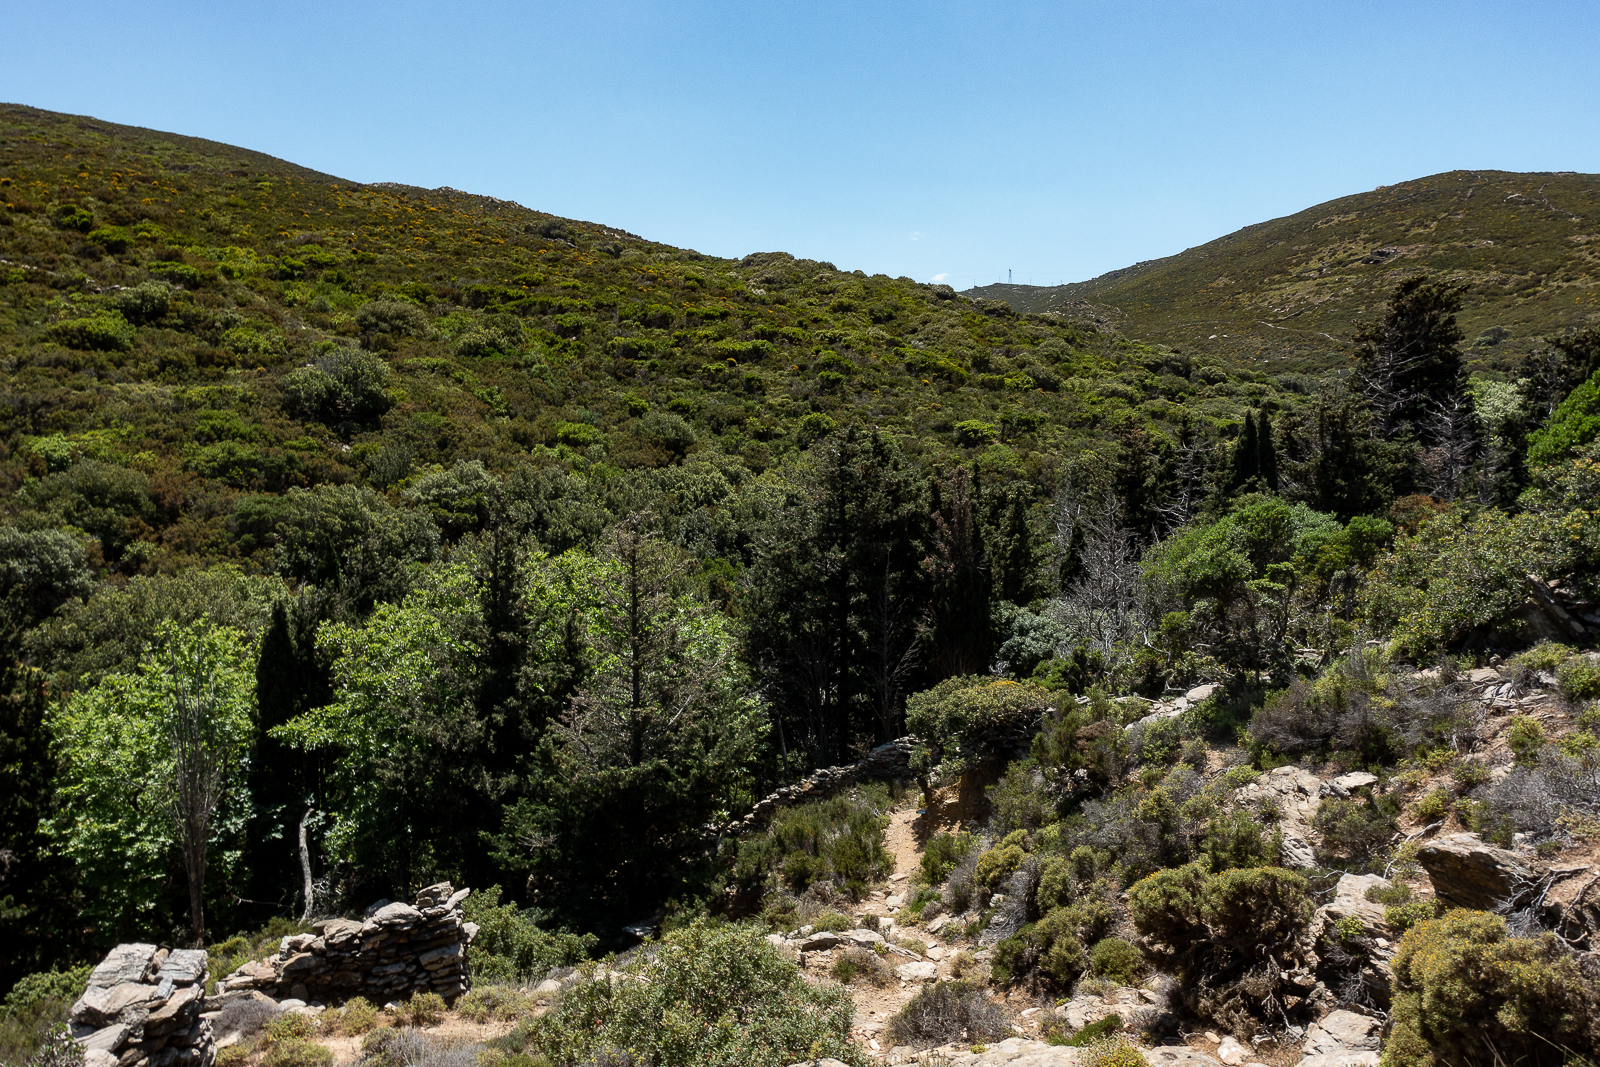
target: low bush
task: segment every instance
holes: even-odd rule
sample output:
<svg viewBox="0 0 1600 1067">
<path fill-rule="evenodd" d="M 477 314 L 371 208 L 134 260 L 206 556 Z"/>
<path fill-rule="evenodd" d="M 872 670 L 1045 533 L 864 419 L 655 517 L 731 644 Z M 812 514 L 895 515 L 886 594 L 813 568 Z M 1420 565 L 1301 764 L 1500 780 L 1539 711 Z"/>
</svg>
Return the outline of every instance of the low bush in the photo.
<svg viewBox="0 0 1600 1067">
<path fill-rule="evenodd" d="M 1449 792 L 1443 789 L 1434 789 L 1418 800 L 1414 807 L 1414 813 L 1421 821 L 1431 823 L 1443 820 L 1450 811 L 1451 799 Z"/>
<path fill-rule="evenodd" d="M 1569 700 L 1578 701 L 1600 697 L 1600 655 L 1591 654 L 1580 656 L 1575 656 L 1563 662 L 1557 670 L 1557 675 L 1562 694 Z"/>
<path fill-rule="evenodd" d="M 1113 917 L 1110 908 L 1103 900 L 1087 897 L 1069 906 L 1054 908 L 1037 922 L 1025 925 L 1016 933 L 996 943 L 991 960 L 991 976 L 996 982 L 1014 983 L 1036 978 L 1058 991 L 1068 990 L 1088 966 L 1089 960 L 1085 946 L 1097 942 L 1109 927 Z"/>
<path fill-rule="evenodd" d="M 986 851 L 979 857 L 976 872 L 978 881 L 992 889 L 1011 877 L 1024 861 L 1027 836 L 1025 831 L 1018 830 L 1009 835 L 998 845 Z"/>
<path fill-rule="evenodd" d="M 294 1040 L 282 1042 L 275 1042 L 270 1046 L 262 1060 L 262 1067 L 332 1067 L 334 1056 L 332 1050 L 324 1045 L 307 1040 Z"/>
<path fill-rule="evenodd" d="M 1090 969 L 1095 976 L 1112 980 L 1122 985 L 1132 985 L 1144 968 L 1142 953 L 1128 941 L 1116 938 L 1105 938 L 1095 943 L 1089 953 Z"/>
<path fill-rule="evenodd" d="M 1379 859 L 1382 848 L 1390 841 L 1396 830 L 1391 801 L 1386 798 L 1381 802 L 1370 797 L 1326 798 L 1322 800 L 1313 819 L 1313 828 L 1323 837 L 1318 856 L 1324 864 L 1360 868 L 1368 866 Z"/>
<path fill-rule="evenodd" d="M 1128 908 L 1158 967 L 1178 978 L 1190 1009 L 1247 1038 L 1269 1022 L 1268 1013 L 1282 1015 L 1284 998 L 1301 996 L 1283 975 L 1298 962 L 1306 962 L 1303 932 L 1312 910 L 1309 887 L 1303 875 L 1276 867 L 1208 873 L 1199 863 L 1153 873 L 1130 888 Z"/>
<path fill-rule="evenodd" d="M 829 973 L 836 981 L 847 984 L 860 980 L 876 986 L 887 986 L 892 981 L 893 975 L 888 965 L 875 952 L 857 947 L 852 947 L 844 951 L 835 962 Z"/>
<path fill-rule="evenodd" d="M 526 996 L 516 987 L 497 984 L 477 985 L 457 1001 L 455 1009 L 460 1016 L 474 1022 L 505 1021 L 514 1021 L 528 1014 L 532 1010 Z"/>
<path fill-rule="evenodd" d="M 529 1050 L 561 1063 L 705 1064 L 714 1067 L 783 1067 L 799 1060 L 832 1057 L 858 1067 L 864 1064 L 862 1053 L 848 1038 L 855 1008 L 842 986 L 806 984 L 798 969 L 753 928 L 697 920 L 664 936 L 653 954 L 624 967 L 619 981 L 581 981 L 566 993 L 556 1011 L 524 1024 Z"/>
<path fill-rule="evenodd" d="M 273 1001 L 251 998 L 230 1001 L 219 1013 L 212 1025 L 213 1032 L 220 1036 L 235 1034 L 246 1039 L 256 1036 L 283 1013 Z"/>
<path fill-rule="evenodd" d="M 924 987 L 891 1018 L 885 1032 L 890 1044 L 930 1047 L 960 1040 L 974 1043 L 1002 1039 L 1010 1034 L 1010 1026 L 1004 1011 L 985 996 L 981 989 L 962 981 L 947 981 Z"/>
<path fill-rule="evenodd" d="M 484 1046 L 469 1041 L 431 1036 L 415 1030 L 384 1027 L 372 1032 L 362 1043 L 362 1058 L 358 1061 L 359 1067 L 478 1067 L 491 1059 L 507 1067 L 518 1067 L 516 1058 L 504 1055 L 503 1050 L 497 1049 L 487 1055 Z M 522 1067 L 535 1067 L 532 1057 L 522 1056 Z"/>
<path fill-rule="evenodd" d="M 330 1014 L 330 1025 L 342 1033 L 353 1036 L 363 1035 L 373 1030 L 378 1024 L 379 1014 L 377 1007 L 364 997 L 357 996 L 349 1000 L 336 1012 Z"/>
<path fill-rule="evenodd" d="M 1433 1067 L 1437 1064 L 1488 1065 L 1517 1064 L 1529 1067 L 1554 1067 L 1591 1060 L 1600 1049 L 1600 996 L 1583 978 L 1575 962 L 1561 952 L 1551 934 L 1537 939 L 1511 937 L 1502 918 L 1483 912 L 1453 910 L 1441 918 L 1421 922 L 1405 933 L 1393 963 L 1397 986 L 1392 1007 L 1393 1030 L 1385 1043 L 1383 1067 Z"/>
<path fill-rule="evenodd" d="M 888 821 L 883 812 L 891 800 L 881 788 L 859 787 L 846 795 L 778 811 L 767 833 L 741 841 L 734 866 L 733 879 L 746 886 L 772 888 L 777 880 L 800 893 L 818 881 L 859 899 L 871 881 L 886 877 L 892 868 L 892 857 L 883 844 L 883 831 Z"/>
<path fill-rule="evenodd" d="M 51 1046 L 51 1032 L 66 1022 L 69 1006 L 81 994 L 92 968 L 92 964 L 61 971 L 38 972 L 19 979 L 0 1006 L 0 1063 L 19 1064 L 41 1057 L 56 1055 Z"/>
<path fill-rule="evenodd" d="M 1091 1044 L 1085 1055 L 1079 1059 L 1080 1067 L 1149 1067 L 1149 1062 L 1142 1051 L 1124 1036 L 1119 1034 Z"/>
<path fill-rule="evenodd" d="M 1063 1036 L 1058 1039 L 1052 1039 L 1050 1043 L 1071 1047 L 1088 1048 L 1109 1037 L 1121 1029 L 1123 1021 L 1119 1015 L 1111 1014 L 1102 1019 L 1087 1025 L 1069 1036 Z"/>
<path fill-rule="evenodd" d="M 437 1024 L 447 1008 L 441 995 L 430 992 L 415 992 L 401 1007 L 397 1015 L 414 1027 Z"/>
<path fill-rule="evenodd" d="M 135 339 L 135 328 L 121 314 L 113 311 L 103 311 L 90 316 L 66 319 L 53 324 L 48 331 L 53 339 L 71 348 L 93 351 L 127 351 L 132 349 Z"/>
<path fill-rule="evenodd" d="M 493 886 L 469 895 L 463 905 L 463 919 L 478 924 L 479 932 L 466 954 L 475 981 L 488 984 L 521 982 L 530 979 L 541 978 L 554 968 L 574 965 L 590 957 L 599 943 L 594 934 L 574 934 L 564 929 L 544 930 L 512 903 L 500 903 L 501 887 Z"/>
<path fill-rule="evenodd" d="M 318 1030 L 318 1018 L 298 1012 L 283 1011 L 272 1017 L 265 1027 L 265 1037 L 268 1044 L 273 1045 L 305 1040 Z"/>
</svg>

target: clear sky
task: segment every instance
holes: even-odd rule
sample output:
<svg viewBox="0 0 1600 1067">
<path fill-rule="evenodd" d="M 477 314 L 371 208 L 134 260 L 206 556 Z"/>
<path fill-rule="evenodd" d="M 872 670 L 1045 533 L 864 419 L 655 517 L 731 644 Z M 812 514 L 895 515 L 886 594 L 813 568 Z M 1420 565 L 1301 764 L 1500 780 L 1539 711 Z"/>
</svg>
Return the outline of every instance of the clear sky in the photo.
<svg viewBox="0 0 1600 1067">
<path fill-rule="evenodd" d="M 1202 243 L 1245 225 L 1384 184 L 1458 168 L 1600 172 L 1600 2 L 1147 2 L 754 2 L 589 0 L 583 3 L 246 0 L 44 3 L 3 0 L 0 100 L 232 142 L 349 179 L 452 186 L 723 256 L 778 249 L 864 271 L 970 286 L 1004 277 L 1043 285 L 1079 279 Z"/>
</svg>

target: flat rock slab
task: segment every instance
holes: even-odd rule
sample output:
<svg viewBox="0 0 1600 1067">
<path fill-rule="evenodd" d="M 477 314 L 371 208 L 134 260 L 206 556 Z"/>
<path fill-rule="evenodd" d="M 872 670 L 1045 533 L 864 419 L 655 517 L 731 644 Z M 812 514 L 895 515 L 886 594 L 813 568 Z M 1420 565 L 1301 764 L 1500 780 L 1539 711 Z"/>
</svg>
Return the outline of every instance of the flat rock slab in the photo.
<svg viewBox="0 0 1600 1067">
<path fill-rule="evenodd" d="M 124 983 L 139 982 L 144 979 L 157 951 L 157 945 L 140 943 L 128 943 L 116 946 L 92 972 L 87 984 L 92 987 L 109 988 Z"/>
<path fill-rule="evenodd" d="M 922 981 L 931 981 L 937 979 L 937 965 L 932 962 L 913 962 L 899 965 L 895 970 L 896 975 L 902 980 L 907 982 Z"/>
</svg>

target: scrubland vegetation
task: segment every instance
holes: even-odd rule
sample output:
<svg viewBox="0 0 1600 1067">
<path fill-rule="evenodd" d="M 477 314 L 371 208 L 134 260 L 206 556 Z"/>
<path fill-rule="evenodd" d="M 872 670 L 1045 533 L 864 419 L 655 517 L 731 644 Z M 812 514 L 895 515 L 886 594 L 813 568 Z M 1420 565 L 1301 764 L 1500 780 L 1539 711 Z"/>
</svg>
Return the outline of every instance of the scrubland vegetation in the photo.
<svg viewBox="0 0 1600 1067">
<path fill-rule="evenodd" d="M 1307 956 L 1301 932 L 1338 871 L 1414 871 L 1399 821 L 1444 821 L 1551 850 L 1600 839 L 1600 664 L 1592 654 L 1600 599 L 1600 336 L 1576 319 L 1515 368 L 1479 366 L 1455 324 L 1463 293 L 1397 267 L 1386 307 L 1351 337 L 1359 359 L 1321 376 L 1273 379 L 1051 316 L 771 252 L 726 261 L 455 191 L 354 185 L 228 147 L 8 107 L 0 111 L 0 582 L 0 921 L 7 1057 L 34 1046 L 92 960 L 118 939 L 206 942 L 218 975 L 310 921 L 446 879 L 468 886 L 477 979 L 518 985 L 620 948 L 622 926 L 665 924 L 666 936 L 630 964 L 649 981 L 588 983 L 499 1051 L 556 1062 L 779 1062 L 791 1052 L 851 1059 L 848 997 L 808 983 L 753 930 L 846 929 L 848 908 L 891 870 L 881 832 L 901 786 L 860 786 L 736 837 L 727 827 L 773 789 L 907 733 L 924 797 L 995 769 L 986 821 L 929 841 L 906 893 L 906 919 L 952 914 L 994 946 L 962 976 L 1061 998 L 1086 982 L 1131 983 L 1158 969 L 1179 979 L 1188 1009 L 1244 1036 L 1304 1020 L 1313 1007 L 1295 973 L 1358 1003 L 1363 955 L 1348 943 Z M 1505 1043 L 1536 1028 L 1582 1048 L 1591 987 L 1556 946 L 1396 895 L 1395 1067 L 1447 1046 L 1460 1010 L 1499 1012 Z M 1287 763 L 1373 772 L 1383 782 L 1320 803 L 1314 869 L 1286 870 L 1283 810 L 1240 805 L 1236 790 Z M 1462 677 L 1492 657 L 1527 687 L 1549 678 L 1571 729 L 1518 720 L 1507 727 L 1515 767 L 1497 778 L 1465 755 L 1488 728 Z M 981 998 L 942 983 L 894 1022 L 906 1035 L 995 1028 Z M 315 1067 L 320 1052 L 268 1027 L 274 1067 Z M 1485 961 L 1481 988 L 1440 984 L 1456 958 Z M 370 1060 L 410 1064 L 403 1038 L 377 1028 Z M 1162 718 L 1147 703 L 1205 684 L 1215 689 Z M 486 993 L 461 1009 L 493 1018 L 519 1009 Z M 882 977 L 862 958 L 840 980 Z M 374 1021 L 346 1004 L 350 1034 Z"/>
</svg>

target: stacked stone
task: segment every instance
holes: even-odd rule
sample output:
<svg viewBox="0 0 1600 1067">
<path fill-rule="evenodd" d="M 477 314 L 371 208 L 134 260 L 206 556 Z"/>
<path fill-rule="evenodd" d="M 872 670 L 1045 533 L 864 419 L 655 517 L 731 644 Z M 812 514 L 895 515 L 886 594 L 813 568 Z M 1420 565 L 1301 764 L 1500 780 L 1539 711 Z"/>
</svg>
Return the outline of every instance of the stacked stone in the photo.
<svg viewBox="0 0 1600 1067">
<path fill-rule="evenodd" d="M 724 827 L 721 832 L 736 834 L 746 832 L 763 823 L 782 807 L 828 797 L 842 788 L 865 780 L 899 778 L 909 775 L 909 763 L 916 739 L 911 737 L 904 737 L 886 743 L 871 750 L 865 758 L 851 765 L 819 769 L 793 785 L 782 788 L 759 801 L 745 817 Z"/>
<path fill-rule="evenodd" d="M 86 991 L 70 1009 L 72 1034 L 84 1048 L 86 1067 L 212 1067 L 217 1049 L 208 1022 L 201 1018 L 208 958 L 204 950 L 166 950 L 149 943 L 119 944 L 91 973 Z"/>
<path fill-rule="evenodd" d="M 413 905 L 389 903 L 362 920 L 330 919 L 315 923 L 313 933 L 284 937 L 277 957 L 247 964 L 222 981 L 223 991 L 256 989 L 278 998 L 343 1000 L 359 995 L 380 1003 L 422 992 L 433 992 L 452 1000 L 469 987 L 465 950 L 477 932 L 476 924 L 462 922 L 461 907 L 470 890 L 454 890 L 448 882 L 422 889 Z"/>
</svg>

